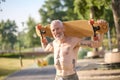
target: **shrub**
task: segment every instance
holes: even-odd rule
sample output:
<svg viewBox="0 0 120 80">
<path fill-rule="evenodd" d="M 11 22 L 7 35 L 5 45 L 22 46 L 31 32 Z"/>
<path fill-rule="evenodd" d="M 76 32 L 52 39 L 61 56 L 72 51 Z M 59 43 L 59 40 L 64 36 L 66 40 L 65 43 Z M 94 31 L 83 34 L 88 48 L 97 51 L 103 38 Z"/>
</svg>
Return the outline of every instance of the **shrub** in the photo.
<svg viewBox="0 0 120 80">
<path fill-rule="evenodd" d="M 88 50 L 86 49 L 81 49 L 78 53 L 78 59 L 83 59 L 87 54 Z"/>
<path fill-rule="evenodd" d="M 48 65 L 48 62 L 46 60 L 42 59 L 37 59 L 37 65 L 41 67 L 43 67 Z"/>
<path fill-rule="evenodd" d="M 53 65 L 54 63 L 54 58 L 53 54 L 49 54 L 46 58 L 47 62 L 48 60 L 48 65 Z"/>
<path fill-rule="evenodd" d="M 20 56 L 20 55 L 16 53 L 17 54 L 13 53 L 3 53 L 5 54 L 0 54 L 0 57 L 11 58 L 19 58 Z"/>
</svg>

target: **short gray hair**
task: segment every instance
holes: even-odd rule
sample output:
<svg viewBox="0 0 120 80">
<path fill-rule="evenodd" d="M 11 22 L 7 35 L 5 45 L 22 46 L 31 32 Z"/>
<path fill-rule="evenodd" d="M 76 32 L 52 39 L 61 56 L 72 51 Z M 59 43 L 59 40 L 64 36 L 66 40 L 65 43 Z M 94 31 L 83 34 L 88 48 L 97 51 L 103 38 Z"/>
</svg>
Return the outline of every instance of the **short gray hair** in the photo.
<svg viewBox="0 0 120 80">
<path fill-rule="evenodd" d="M 50 27 L 55 25 L 56 23 L 60 25 L 62 28 L 63 26 L 63 25 L 62 21 L 58 20 L 53 20 L 50 25 Z"/>
</svg>

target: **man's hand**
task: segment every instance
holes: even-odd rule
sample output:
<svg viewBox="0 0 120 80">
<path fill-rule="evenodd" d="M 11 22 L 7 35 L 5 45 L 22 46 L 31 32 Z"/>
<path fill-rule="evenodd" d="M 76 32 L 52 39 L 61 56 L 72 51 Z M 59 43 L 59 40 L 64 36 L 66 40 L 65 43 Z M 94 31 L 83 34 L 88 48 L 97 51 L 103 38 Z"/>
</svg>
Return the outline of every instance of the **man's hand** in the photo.
<svg viewBox="0 0 120 80">
<path fill-rule="evenodd" d="M 93 42 L 91 46 L 95 48 L 100 47 L 102 44 L 103 39 L 104 35 L 104 33 L 100 32 L 102 33 L 96 33 L 96 34 L 93 38 Z M 106 26 L 108 26 L 108 23 L 104 20 L 99 20 L 98 19 L 97 24 L 100 24 L 98 25 L 102 27 L 99 28 Z"/>
<path fill-rule="evenodd" d="M 39 25 L 35 26 L 37 35 L 39 36 L 41 41 L 43 44 L 43 45 L 47 45 L 48 42 L 45 36 L 44 35 L 43 33 L 42 35 L 41 28 L 42 30 L 42 25 L 41 24 L 37 24 Z"/>
<path fill-rule="evenodd" d="M 97 19 L 97 23 L 102 26 L 103 25 L 108 25 L 107 21 L 106 21 L 102 19 L 98 20 Z"/>
<path fill-rule="evenodd" d="M 42 36 L 40 32 L 40 31 L 42 27 L 43 26 L 39 24 L 35 26 L 36 32 L 39 37 L 42 38 Z"/>
</svg>

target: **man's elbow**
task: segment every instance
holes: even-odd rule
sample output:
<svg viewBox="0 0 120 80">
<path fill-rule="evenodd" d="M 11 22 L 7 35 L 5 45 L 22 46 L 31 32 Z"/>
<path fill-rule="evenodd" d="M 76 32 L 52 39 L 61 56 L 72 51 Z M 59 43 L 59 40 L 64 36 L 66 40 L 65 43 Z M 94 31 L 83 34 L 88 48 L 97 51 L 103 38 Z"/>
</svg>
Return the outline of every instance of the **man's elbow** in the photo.
<svg viewBox="0 0 120 80">
<path fill-rule="evenodd" d="M 48 52 L 53 52 L 53 50 L 51 49 L 46 49 L 43 51 Z"/>
</svg>

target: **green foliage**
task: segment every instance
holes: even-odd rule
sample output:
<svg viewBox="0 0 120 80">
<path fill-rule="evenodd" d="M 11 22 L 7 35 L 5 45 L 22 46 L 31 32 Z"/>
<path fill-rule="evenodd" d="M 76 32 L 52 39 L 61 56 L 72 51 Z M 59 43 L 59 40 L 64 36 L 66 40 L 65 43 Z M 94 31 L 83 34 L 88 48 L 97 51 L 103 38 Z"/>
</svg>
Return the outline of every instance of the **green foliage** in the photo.
<svg viewBox="0 0 120 80">
<path fill-rule="evenodd" d="M 46 58 L 47 62 L 48 60 L 48 65 L 53 65 L 54 63 L 54 58 L 53 54 L 49 54 Z"/>
<path fill-rule="evenodd" d="M 88 12 L 89 14 L 87 4 L 86 0 L 75 0 L 74 3 L 75 8 L 74 9 L 75 13 L 77 13 L 79 18 L 85 19 L 88 18 L 88 14 L 89 16 Z"/>
<path fill-rule="evenodd" d="M 75 0 L 74 3 L 75 8 L 74 9 L 75 13 L 77 13 L 80 18 L 84 19 L 88 19 L 91 17 L 89 16 L 91 12 L 91 8 L 92 10 L 92 14 L 93 14 L 95 19 L 97 19 L 101 17 L 104 13 L 104 10 L 107 8 L 109 8 L 110 2 L 110 0 Z"/>
<path fill-rule="evenodd" d="M 74 6 L 73 4 L 74 0 L 46 0 L 44 6 L 43 4 L 42 9 L 41 7 L 39 11 L 41 18 L 41 23 L 45 25 L 51 22 L 52 20 L 57 19 L 64 21 L 69 20 L 71 20 L 78 19 L 77 15 L 73 12 Z"/>
<path fill-rule="evenodd" d="M 7 58 L 19 58 L 19 54 L 11 53 L 7 53 L 3 54 L 0 54 L 0 57 L 4 58 L 2 57 Z"/>
<path fill-rule="evenodd" d="M 115 30 L 114 23 L 113 14 L 111 9 L 105 9 L 103 17 L 107 22 L 108 20 L 110 30 L 111 36 L 115 35 L 115 31 L 114 28 Z M 108 18 L 108 16 L 109 16 L 109 17 Z M 113 32 L 113 30 L 114 30 L 114 31 Z"/>
<path fill-rule="evenodd" d="M 83 49 L 79 51 L 78 54 L 78 59 L 83 59 L 87 54 L 88 50 L 87 49 Z"/>
<path fill-rule="evenodd" d="M 37 37 L 35 30 L 36 23 L 34 19 L 30 17 L 29 18 L 27 23 L 28 27 L 28 31 L 25 35 L 24 39 L 23 43 L 24 41 L 24 46 L 29 47 L 33 47 L 37 45 L 41 46 L 40 45 L 40 42 L 39 37 Z"/>
<path fill-rule="evenodd" d="M 1 21 L 0 24 L 0 39 L 1 49 L 5 49 L 4 50 L 6 49 L 11 50 L 12 49 L 13 51 L 16 41 L 17 43 L 17 38 L 16 34 L 17 30 L 16 29 L 17 27 L 15 21 L 6 20 L 8 21 L 4 22 L 6 21 Z"/>
<path fill-rule="evenodd" d="M 30 16 L 27 24 L 28 26 L 28 30 L 27 34 L 25 31 L 24 33 L 24 30 L 20 32 L 17 32 L 17 26 L 15 22 L 16 21 L 12 21 L 8 20 L 5 22 L 6 21 L 1 21 L 0 24 L 0 50 L 18 50 L 22 48 L 27 48 L 31 47 L 40 46 L 40 42 L 39 37 L 37 37 L 35 30 L 36 23 Z"/>
</svg>

